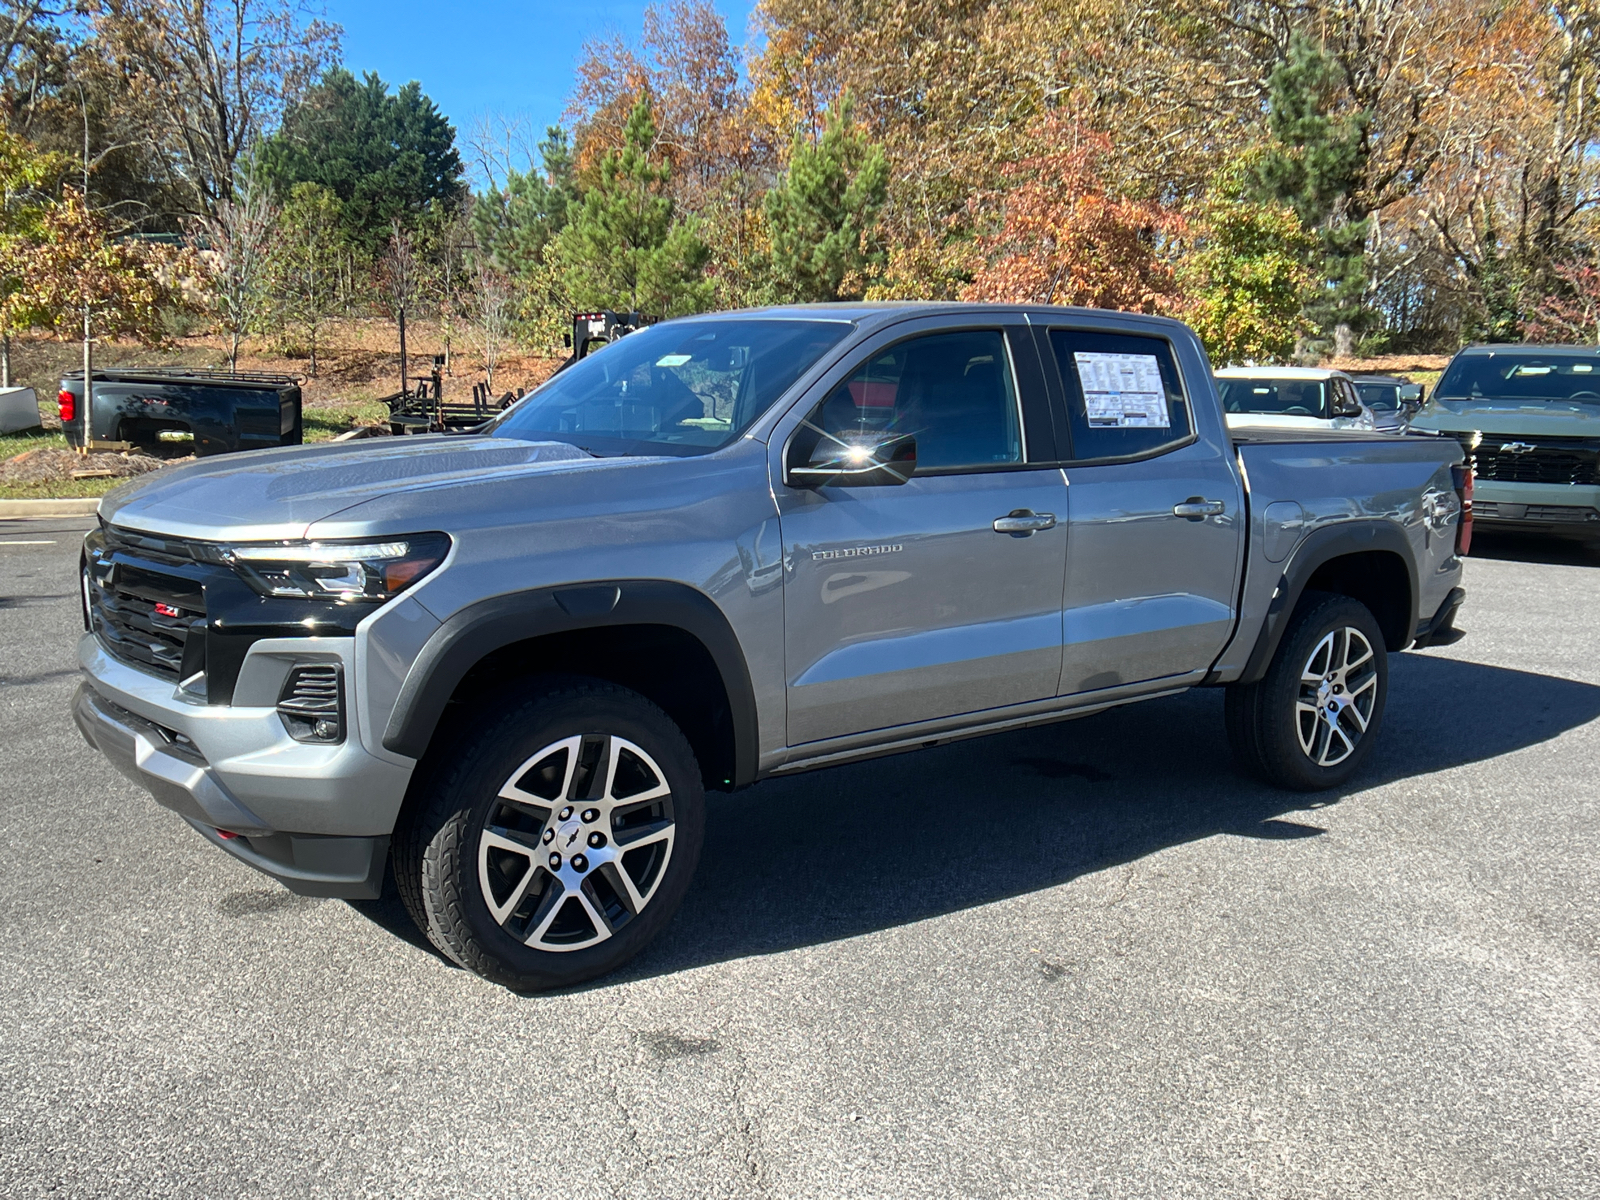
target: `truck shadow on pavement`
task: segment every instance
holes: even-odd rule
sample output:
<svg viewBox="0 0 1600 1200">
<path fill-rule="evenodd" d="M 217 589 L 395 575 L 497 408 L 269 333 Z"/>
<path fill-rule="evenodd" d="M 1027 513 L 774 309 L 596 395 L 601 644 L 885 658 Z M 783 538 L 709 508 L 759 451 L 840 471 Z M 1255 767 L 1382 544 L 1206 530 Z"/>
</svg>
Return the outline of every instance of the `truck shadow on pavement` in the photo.
<svg viewBox="0 0 1600 1200">
<path fill-rule="evenodd" d="M 1225 741 L 1221 690 L 1197 690 L 1080 719 L 758 784 L 740 794 L 710 794 L 707 836 L 697 875 L 682 908 L 663 935 L 630 964 L 590 984 L 590 988 L 865 934 L 1045 889 L 1175 846 L 1221 834 L 1287 842 L 1321 835 L 1315 811 L 1382 784 L 1476 763 L 1539 744 L 1600 717 L 1600 685 L 1413 652 L 1391 656 L 1390 692 L 1378 751 L 1343 791 L 1306 795 L 1276 790 L 1238 774 Z M 408 918 L 389 878 L 383 899 L 350 906 L 404 941 L 445 961 Z"/>
<path fill-rule="evenodd" d="M 1286 841 L 1319 836 L 1314 810 L 1381 784 L 1483 761 L 1543 742 L 1600 717 L 1600 686 L 1414 652 L 1391 657 L 1391 688 L 1379 751 L 1343 793 L 1297 794 L 1278 791 L 1240 776 L 1225 745 L 1221 691 L 1195 691 L 1062 724 L 1005 734 L 758 785 L 740 794 L 711 796 L 707 840 L 690 896 L 664 935 L 629 966 L 590 987 L 855 936 L 1044 889 L 1171 847 L 1220 834 Z"/>
</svg>

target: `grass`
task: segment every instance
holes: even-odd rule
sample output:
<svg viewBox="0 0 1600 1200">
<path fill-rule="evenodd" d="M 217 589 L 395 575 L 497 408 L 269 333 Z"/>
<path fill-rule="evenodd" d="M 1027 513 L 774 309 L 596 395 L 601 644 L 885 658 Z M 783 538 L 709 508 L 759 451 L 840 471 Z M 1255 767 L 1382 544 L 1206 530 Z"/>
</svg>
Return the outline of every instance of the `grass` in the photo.
<svg viewBox="0 0 1600 1200">
<path fill-rule="evenodd" d="M 74 480 L 61 480 L 24 483 L 0 483 L 0 499 L 8 500 L 31 499 L 50 499 L 96 497 L 103 495 L 114 487 L 129 481 L 129 477 Z"/>
<path fill-rule="evenodd" d="M 348 399 L 317 402 L 303 408 L 303 436 L 306 443 L 328 441 L 356 427 L 385 420 L 388 409 L 376 396 L 357 396 Z M 124 482 L 126 478 L 42 481 L 23 483 L 0 483 L 0 499 L 43 499 L 97 497 Z M 66 449 L 67 443 L 61 431 L 37 428 L 0 436 L 0 462 L 34 449 Z"/>
</svg>

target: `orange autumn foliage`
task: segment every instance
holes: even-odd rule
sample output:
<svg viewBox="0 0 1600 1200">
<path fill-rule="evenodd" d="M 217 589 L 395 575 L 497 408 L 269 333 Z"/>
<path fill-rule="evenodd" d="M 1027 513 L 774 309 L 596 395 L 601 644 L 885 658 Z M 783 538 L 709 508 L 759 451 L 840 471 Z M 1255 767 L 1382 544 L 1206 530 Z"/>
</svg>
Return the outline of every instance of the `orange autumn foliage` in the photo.
<svg viewBox="0 0 1600 1200">
<path fill-rule="evenodd" d="M 1006 168 L 998 225 L 977 240 L 978 269 L 964 294 L 970 301 L 1050 303 L 1153 313 L 1173 310 L 1180 303 L 1180 289 L 1167 249 L 1183 227 L 1181 216 L 1156 204 L 1112 195 L 1106 190 L 1100 167 L 1112 146 L 1109 138 L 1067 117 L 1052 115 L 1039 126 L 1040 151 Z"/>
</svg>

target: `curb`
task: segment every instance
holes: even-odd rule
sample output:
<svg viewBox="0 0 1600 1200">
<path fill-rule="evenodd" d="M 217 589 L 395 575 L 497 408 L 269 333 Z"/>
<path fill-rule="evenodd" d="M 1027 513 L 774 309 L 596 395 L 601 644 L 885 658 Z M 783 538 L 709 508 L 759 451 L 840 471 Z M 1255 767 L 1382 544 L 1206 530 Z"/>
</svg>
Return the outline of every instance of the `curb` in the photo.
<svg viewBox="0 0 1600 1200">
<path fill-rule="evenodd" d="M 80 498 L 0 500 L 0 519 L 75 516 L 93 515 L 97 512 L 99 497 Z"/>
</svg>

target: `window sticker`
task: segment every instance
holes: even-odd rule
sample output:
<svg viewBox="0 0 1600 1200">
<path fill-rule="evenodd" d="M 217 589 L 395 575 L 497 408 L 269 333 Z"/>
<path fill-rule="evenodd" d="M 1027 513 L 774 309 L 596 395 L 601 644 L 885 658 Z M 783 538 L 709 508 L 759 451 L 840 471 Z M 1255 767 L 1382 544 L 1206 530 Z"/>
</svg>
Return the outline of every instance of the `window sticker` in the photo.
<svg viewBox="0 0 1600 1200">
<path fill-rule="evenodd" d="M 1111 428 L 1171 428 L 1171 419 L 1158 361 L 1155 355 L 1090 352 L 1078 351 L 1074 356 L 1085 401 L 1088 424 L 1092 427 Z"/>
</svg>

